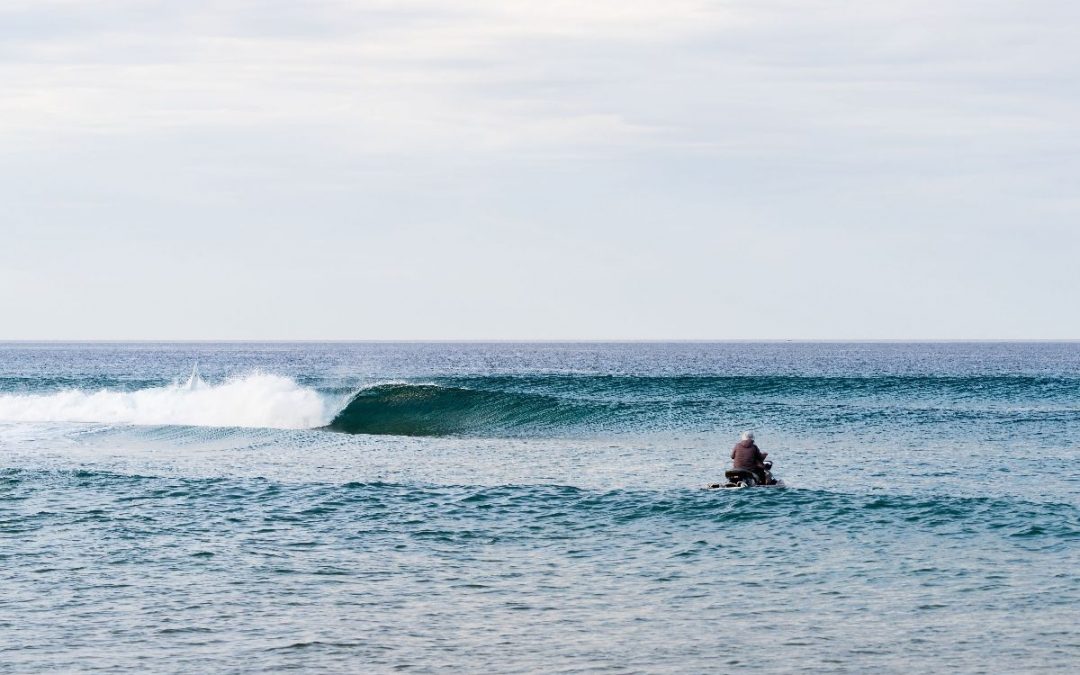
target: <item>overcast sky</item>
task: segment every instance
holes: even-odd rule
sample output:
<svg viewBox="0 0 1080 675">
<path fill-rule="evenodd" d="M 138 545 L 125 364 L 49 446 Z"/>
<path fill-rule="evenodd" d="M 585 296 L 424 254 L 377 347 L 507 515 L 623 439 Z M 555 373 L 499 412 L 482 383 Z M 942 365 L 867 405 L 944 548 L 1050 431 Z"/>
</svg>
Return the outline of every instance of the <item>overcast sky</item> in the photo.
<svg viewBox="0 0 1080 675">
<path fill-rule="evenodd" d="M 0 0 L 0 339 L 407 339 L 1080 338 L 1080 3 L 1069 0 L 738 0 L 354 1 L 232 0 Z"/>
</svg>

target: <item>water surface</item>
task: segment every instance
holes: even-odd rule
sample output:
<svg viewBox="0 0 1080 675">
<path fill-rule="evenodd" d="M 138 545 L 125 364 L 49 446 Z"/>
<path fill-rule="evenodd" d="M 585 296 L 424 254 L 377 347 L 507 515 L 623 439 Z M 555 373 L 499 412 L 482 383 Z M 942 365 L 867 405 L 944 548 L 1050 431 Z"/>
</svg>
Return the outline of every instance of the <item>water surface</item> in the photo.
<svg viewBox="0 0 1080 675">
<path fill-rule="evenodd" d="M 5 344 L 0 350 L 0 671 L 220 672 L 394 670 L 688 672 L 739 667 L 749 672 L 1074 672 L 1080 664 L 1078 551 L 1080 547 L 1080 343 L 823 344 L 819 343 L 621 344 Z M 731 445 L 744 428 L 753 428 L 788 489 L 706 491 L 701 486 L 720 477 Z"/>
</svg>

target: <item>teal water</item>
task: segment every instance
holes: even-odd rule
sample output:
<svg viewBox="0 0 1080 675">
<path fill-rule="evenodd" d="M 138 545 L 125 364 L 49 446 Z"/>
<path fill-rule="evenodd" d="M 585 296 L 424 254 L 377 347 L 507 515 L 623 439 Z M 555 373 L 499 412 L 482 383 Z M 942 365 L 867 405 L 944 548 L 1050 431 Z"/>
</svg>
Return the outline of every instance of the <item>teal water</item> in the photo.
<svg viewBox="0 0 1080 675">
<path fill-rule="evenodd" d="M 755 672 L 1074 672 L 1080 665 L 1080 470 L 1080 343 L 924 344 L 228 344 L 0 344 L 0 672 L 169 672 L 534 671 L 698 672 L 706 668 Z M 785 489 L 709 491 L 700 486 L 720 478 L 730 447 L 744 428 L 754 428 Z"/>
</svg>

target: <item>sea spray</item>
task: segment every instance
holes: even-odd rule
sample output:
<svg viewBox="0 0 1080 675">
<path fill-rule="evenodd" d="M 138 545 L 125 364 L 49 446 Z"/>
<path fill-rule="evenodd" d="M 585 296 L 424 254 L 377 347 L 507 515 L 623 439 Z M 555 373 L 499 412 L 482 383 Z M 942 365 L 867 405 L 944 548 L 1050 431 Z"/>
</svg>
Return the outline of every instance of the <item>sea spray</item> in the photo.
<svg viewBox="0 0 1080 675">
<path fill-rule="evenodd" d="M 141 425 L 179 425 L 225 427 L 252 427 L 290 429 L 312 428 L 327 424 L 336 412 L 334 399 L 315 390 L 300 385 L 288 376 L 260 373 L 253 373 L 216 384 L 206 384 L 195 370 L 187 382 L 132 391 L 68 389 L 48 394 L 0 394 L 0 421 L 37 422 L 90 422 Z"/>
</svg>

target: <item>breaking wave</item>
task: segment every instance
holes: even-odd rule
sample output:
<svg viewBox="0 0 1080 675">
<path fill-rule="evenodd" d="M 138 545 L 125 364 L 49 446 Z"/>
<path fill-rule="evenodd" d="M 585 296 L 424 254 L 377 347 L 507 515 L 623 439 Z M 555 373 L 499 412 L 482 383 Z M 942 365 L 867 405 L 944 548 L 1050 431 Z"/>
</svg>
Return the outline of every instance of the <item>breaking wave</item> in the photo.
<svg viewBox="0 0 1080 675">
<path fill-rule="evenodd" d="M 240 427 L 282 429 L 319 429 L 356 434 L 420 436 L 542 436 L 672 430 L 696 432 L 752 426 L 812 430 L 840 428 L 874 431 L 898 423 L 955 427 L 959 424 L 986 434 L 1006 426 L 1018 431 L 1023 425 L 1045 431 L 1048 424 L 1063 431 L 1080 417 L 1076 402 L 1080 380 L 1053 378 L 922 378 L 684 377 L 628 377 L 500 376 L 441 378 L 434 382 L 387 382 L 363 385 L 338 381 L 301 384 L 289 377 L 258 372 L 209 385 L 194 371 L 189 379 L 162 386 L 140 381 L 136 391 L 124 380 L 83 382 L 48 391 L 8 391 L 0 394 L 0 422 L 82 422 L 154 426 Z"/>
<path fill-rule="evenodd" d="M 346 433 L 421 436 L 512 434 L 566 429 L 601 420 L 619 406 L 539 394 L 476 389 L 432 384 L 381 383 L 353 390 L 351 396 L 320 391 L 301 385 L 287 376 L 257 373 L 209 385 L 195 371 L 186 381 L 129 391 L 114 388 L 88 389 L 68 388 L 48 393 L 0 393 L 0 422 L 65 422 L 155 426 L 237 427 L 283 429 L 325 429 Z"/>
<path fill-rule="evenodd" d="M 290 378 L 278 375 L 255 373 L 213 385 L 207 384 L 194 372 L 186 382 L 131 391 L 104 389 L 93 391 L 70 389 L 44 394 L 0 394 L 0 421 L 39 422 L 89 422 L 140 425 L 174 425 L 300 429 L 325 425 L 337 409 L 332 400 L 315 390 L 300 385 Z"/>
</svg>

